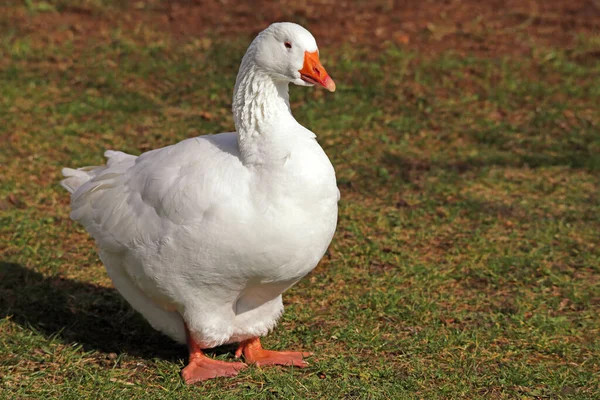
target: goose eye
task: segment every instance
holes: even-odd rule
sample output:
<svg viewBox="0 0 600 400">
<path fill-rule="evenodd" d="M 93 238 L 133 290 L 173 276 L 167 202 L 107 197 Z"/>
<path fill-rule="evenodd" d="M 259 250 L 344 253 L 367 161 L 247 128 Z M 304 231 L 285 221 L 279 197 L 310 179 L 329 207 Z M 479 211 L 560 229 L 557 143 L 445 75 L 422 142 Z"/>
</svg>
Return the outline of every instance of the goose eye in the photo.
<svg viewBox="0 0 600 400">
<path fill-rule="evenodd" d="M 292 44 L 289 42 L 285 42 L 284 44 L 286 48 L 290 49 L 292 48 Z"/>
</svg>

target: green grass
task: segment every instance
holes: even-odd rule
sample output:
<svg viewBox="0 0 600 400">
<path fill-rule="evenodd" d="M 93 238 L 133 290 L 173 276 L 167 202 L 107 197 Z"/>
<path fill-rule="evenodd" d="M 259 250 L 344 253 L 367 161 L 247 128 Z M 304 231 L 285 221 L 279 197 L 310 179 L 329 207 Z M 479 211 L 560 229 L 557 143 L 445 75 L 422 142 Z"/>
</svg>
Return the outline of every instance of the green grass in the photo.
<svg viewBox="0 0 600 400">
<path fill-rule="evenodd" d="M 133 30 L 117 23 L 82 42 L 63 34 L 68 27 L 27 35 L 3 19 L 0 43 L 0 263 L 0 397 L 5 398 L 418 398 L 598 398 L 600 394 L 600 149 L 600 63 L 590 62 L 597 37 L 580 37 L 577 49 L 537 48 L 532 56 L 467 57 L 449 52 L 426 56 L 389 45 L 378 53 L 369 48 L 345 45 L 321 49 L 324 64 L 339 85 L 336 93 L 292 87 L 292 104 L 296 118 L 315 132 L 336 168 L 341 194 L 339 228 L 328 253 L 316 270 L 283 296 L 288 307 L 280 324 L 263 342 L 271 348 L 296 348 L 315 352 L 308 370 L 248 368 L 236 378 L 216 380 L 186 388 L 179 377 L 187 352 L 154 331 L 122 301 L 110 283 L 85 231 L 69 220 L 68 194 L 58 186 L 61 167 L 100 164 L 105 148 L 138 153 L 195 135 L 231 130 L 230 99 L 237 67 L 249 38 L 176 41 L 146 24 Z M 63 1 L 24 2 L 31 19 L 43 12 L 59 13 L 68 3 Z M 105 4 L 99 0 L 78 3 L 102 11 Z M 222 348 L 214 356 L 231 359 L 231 348 Z"/>
</svg>

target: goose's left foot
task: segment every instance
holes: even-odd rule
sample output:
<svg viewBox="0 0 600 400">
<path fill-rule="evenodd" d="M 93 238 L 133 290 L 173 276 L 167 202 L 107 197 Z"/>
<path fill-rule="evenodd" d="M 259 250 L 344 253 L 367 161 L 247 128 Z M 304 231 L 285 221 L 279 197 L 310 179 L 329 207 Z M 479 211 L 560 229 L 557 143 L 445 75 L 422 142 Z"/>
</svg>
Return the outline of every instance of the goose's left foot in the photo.
<svg viewBox="0 0 600 400">
<path fill-rule="evenodd" d="M 245 363 L 237 362 L 233 363 L 212 359 L 203 354 L 201 347 L 193 338 L 186 323 L 185 330 L 188 344 L 189 356 L 189 364 L 180 372 L 186 384 L 191 384 L 202 381 L 219 377 L 229 377 L 236 376 L 239 371 L 247 367 Z"/>
<path fill-rule="evenodd" d="M 247 367 L 244 363 L 234 362 L 228 362 L 212 359 L 202 354 L 196 354 L 191 356 L 188 365 L 182 370 L 181 374 L 186 384 L 191 384 L 202 381 L 219 377 L 229 377 L 236 376 L 240 370 Z"/>
<path fill-rule="evenodd" d="M 243 353 L 246 362 L 254 364 L 258 366 L 277 365 L 284 365 L 300 367 L 300 368 L 307 367 L 309 364 L 303 359 L 309 356 L 313 353 L 305 352 L 277 351 L 264 350 L 258 337 L 241 342 L 235 354 L 238 359 Z"/>
</svg>

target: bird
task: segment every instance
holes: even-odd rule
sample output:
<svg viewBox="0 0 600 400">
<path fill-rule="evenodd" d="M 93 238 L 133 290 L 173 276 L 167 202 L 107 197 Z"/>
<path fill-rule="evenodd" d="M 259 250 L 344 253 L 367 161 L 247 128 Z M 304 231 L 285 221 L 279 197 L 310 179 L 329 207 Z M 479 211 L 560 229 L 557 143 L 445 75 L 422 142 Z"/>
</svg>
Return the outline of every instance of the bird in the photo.
<svg viewBox="0 0 600 400">
<path fill-rule="evenodd" d="M 195 137 L 136 156 L 119 151 L 106 150 L 106 165 L 62 169 L 62 186 L 71 193 L 71 219 L 80 222 L 94 239 L 98 255 L 115 287 L 125 300 L 157 330 L 188 347 L 189 359 L 181 374 L 186 383 L 191 384 L 213 378 L 234 376 L 249 364 L 306 367 L 309 353 L 297 351 L 272 351 L 263 348 L 260 339 L 273 330 L 283 312 L 282 294 L 313 270 L 324 255 L 336 230 L 340 193 L 337 187 L 334 167 L 313 133 L 293 118 L 289 100 L 289 85 L 323 87 L 334 93 L 336 85 L 321 63 L 316 40 L 308 30 L 293 22 L 272 23 L 254 38 L 242 59 L 234 88 L 232 108 L 235 131 Z M 206 349 L 238 342 L 235 357 L 245 361 L 225 361 L 213 359 L 204 353 Z"/>
</svg>

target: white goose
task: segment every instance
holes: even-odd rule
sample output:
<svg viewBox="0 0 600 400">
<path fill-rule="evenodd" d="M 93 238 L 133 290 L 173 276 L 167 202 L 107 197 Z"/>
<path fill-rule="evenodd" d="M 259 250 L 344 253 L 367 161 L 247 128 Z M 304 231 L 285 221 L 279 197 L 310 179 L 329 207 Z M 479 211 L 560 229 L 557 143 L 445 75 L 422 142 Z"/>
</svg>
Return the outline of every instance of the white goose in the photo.
<svg viewBox="0 0 600 400">
<path fill-rule="evenodd" d="M 320 63 L 315 39 L 305 28 L 292 23 L 275 23 L 259 34 L 250 45 L 241 63 L 233 96 L 233 111 L 236 131 L 188 139 L 177 144 L 145 153 L 138 157 L 117 151 L 106 151 L 107 166 L 62 169 L 65 178 L 61 183 L 71 194 L 72 219 L 79 221 L 95 239 L 99 254 L 114 285 L 127 301 L 157 329 L 179 342 L 187 342 L 190 354 L 189 363 L 181 372 L 185 382 L 190 383 L 220 376 L 234 376 L 247 364 L 214 360 L 204 355 L 202 349 L 240 341 L 236 356 L 258 365 L 285 365 L 306 366 L 305 353 L 268 351 L 262 348 L 259 339 L 273 328 L 283 311 L 282 293 L 311 271 L 323 256 L 335 231 L 339 196 L 333 167 L 312 133 L 297 122 L 290 111 L 288 83 L 304 86 L 320 85 L 333 92 L 336 86 Z"/>
</svg>

